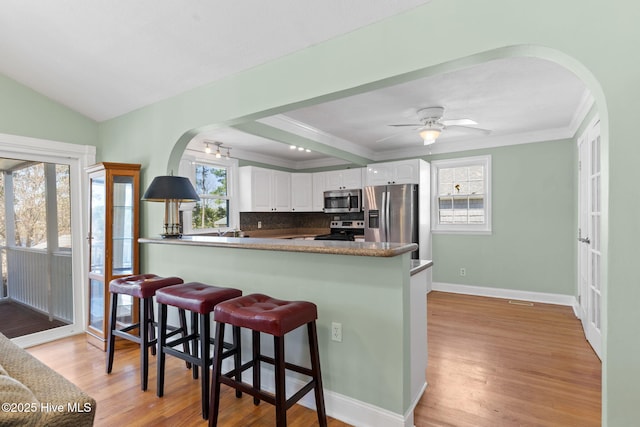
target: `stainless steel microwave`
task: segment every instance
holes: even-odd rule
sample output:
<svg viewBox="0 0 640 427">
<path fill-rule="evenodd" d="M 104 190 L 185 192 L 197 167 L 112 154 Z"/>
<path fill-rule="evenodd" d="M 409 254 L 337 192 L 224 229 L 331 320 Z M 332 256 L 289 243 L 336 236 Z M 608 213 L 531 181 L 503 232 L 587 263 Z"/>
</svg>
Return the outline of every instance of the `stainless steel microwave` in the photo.
<svg viewBox="0 0 640 427">
<path fill-rule="evenodd" d="M 324 192 L 324 213 L 339 213 L 360 212 L 362 209 L 362 189 L 354 189 L 352 190 L 333 190 Z"/>
</svg>

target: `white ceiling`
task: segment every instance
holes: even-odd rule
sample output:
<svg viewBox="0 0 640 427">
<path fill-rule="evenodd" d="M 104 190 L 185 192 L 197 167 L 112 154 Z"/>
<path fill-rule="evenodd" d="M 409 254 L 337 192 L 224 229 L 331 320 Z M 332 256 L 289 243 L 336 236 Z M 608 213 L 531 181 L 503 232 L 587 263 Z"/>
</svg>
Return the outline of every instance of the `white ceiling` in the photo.
<svg viewBox="0 0 640 427">
<path fill-rule="evenodd" d="M 492 61 L 468 68 L 424 78 L 357 95 L 307 107 L 259 120 L 263 124 L 279 129 L 370 160 L 377 161 L 480 148 L 571 138 L 593 103 L 593 99 L 582 81 L 569 71 L 551 62 L 534 58 L 511 58 Z M 261 137 L 234 129 L 223 129 L 195 138 L 189 147 L 201 151 L 202 139 L 222 141 L 233 147 L 237 157 L 297 169 L 312 168 L 351 162 L 338 159 L 329 159 L 320 153 L 308 153 L 289 150 L 289 144 L 270 142 Z M 415 128 L 396 128 L 388 125 L 402 123 L 417 123 L 417 109 L 435 106 L 445 107 L 444 119 L 470 118 L 478 123 L 476 127 L 491 130 L 490 135 L 454 128 L 445 129 L 434 145 L 424 146 Z"/>
<path fill-rule="evenodd" d="M 69 107 L 98 121 L 106 120 L 329 39 L 425 3 L 430 0 L 269 0 L 216 1 L 202 0 L 55 0 L 2 0 L 0 4 L 0 72 Z"/>
<path fill-rule="evenodd" d="M 418 6 L 430 0 L 330 0 L 321 2 L 309 0 L 253 0 L 217 2 L 203 0 L 161 1 L 154 0 L 118 1 L 80 0 L 2 0 L 0 19 L 0 72 L 53 99 L 97 121 L 103 121 L 356 29 Z M 314 149 L 311 153 L 291 151 L 286 144 L 236 129 L 224 129 L 195 138 L 188 148 L 203 151 L 203 140 L 220 141 L 232 147 L 231 156 L 297 169 L 352 162 L 357 159 L 382 160 L 473 148 L 571 137 L 592 103 L 584 85 L 574 75 L 552 63 L 532 58 L 518 58 L 496 61 L 278 115 L 260 120 L 259 129 L 276 128 L 304 138 L 301 143 Z M 403 134 L 387 138 L 401 130 L 388 124 L 414 122 L 416 108 L 445 106 L 445 119 L 468 117 L 478 122 L 478 126 L 493 130 L 489 136 L 447 129 L 433 146 L 425 147 L 411 128 Z M 327 156 L 321 152 L 337 154 L 339 158 Z"/>
</svg>

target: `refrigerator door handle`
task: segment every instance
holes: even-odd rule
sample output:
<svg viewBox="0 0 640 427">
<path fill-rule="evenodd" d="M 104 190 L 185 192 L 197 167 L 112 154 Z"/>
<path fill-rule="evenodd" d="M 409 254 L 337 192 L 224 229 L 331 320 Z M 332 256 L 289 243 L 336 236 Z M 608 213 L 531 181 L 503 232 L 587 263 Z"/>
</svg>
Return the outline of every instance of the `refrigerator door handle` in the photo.
<svg viewBox="0 0 640 427">
<path fill-rule="evenodd" d="M 387 208 L 387 192 L 383 191 L 381 194 L 382 198 L 381 202 L 380 217 L 380 241 L 385 242 L 387 239 L 387 213 L 388 215 Z"/>
<path fill-rule="evenodd" d="M 390 203 L 391 195 L 389 191 L 385 191 L 383 194 L 384 218 L 384 241 L 389 243 L 390 239 L 390 222 L 389 224 L 391 214 L 390 209 Z"/>
</svg>

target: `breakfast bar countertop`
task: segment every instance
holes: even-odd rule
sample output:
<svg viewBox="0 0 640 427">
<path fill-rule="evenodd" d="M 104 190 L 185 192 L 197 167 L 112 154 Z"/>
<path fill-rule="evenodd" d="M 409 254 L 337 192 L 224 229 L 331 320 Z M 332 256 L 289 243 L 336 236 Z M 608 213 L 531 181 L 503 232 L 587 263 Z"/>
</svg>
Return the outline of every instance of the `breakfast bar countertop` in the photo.
<svg viewBox="0 0 640 427">
<path fill-rule="evenodd" d="M 410 275 L 413 275 L 412 276 L 434 265 L 432 260 L 424 260 L 413 259 L 411 260 Z"/>
<path fill-rule="evenodd" d="M 148 238 L 140 238 L 138 243 L 147 243 L 196 246 L 221 247 L 244 249 L 315 253 L 360 256 L 385 257 L 394 257 L 417 249 L 418 245 L 414 243 L 407 244 L 372 242 L 355 242 L 333 241 L 276 239 L 268 238 L 247 238 L 200 236 L 184 236 L 180 238 L 164 239 L 160 237 Z"/>
</svg>

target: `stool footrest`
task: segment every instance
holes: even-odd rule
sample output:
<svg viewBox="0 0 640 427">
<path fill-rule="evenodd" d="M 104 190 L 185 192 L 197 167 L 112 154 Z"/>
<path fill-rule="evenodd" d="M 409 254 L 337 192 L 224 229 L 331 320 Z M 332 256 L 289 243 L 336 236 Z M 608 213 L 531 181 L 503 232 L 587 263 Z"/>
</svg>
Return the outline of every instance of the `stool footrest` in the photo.
<svg viewBox="0 0 640 427">
<path fill-rule="evenodd" d="M 164 347 L 163 352 L 179 358 L 194 365 L 199 366 L 203 365 L 202 361 L 199 357 L 190 355 L 181 351 L 171 348 Z M 211 366 L 212 359 L 209 364 Z"/>
<path fill-rule="evenodd" d="M 121 330 L 113 330 L 111 335 L 126 339 L 135 343 L 140 344 L 142 339 L 138 336 L 130 334 L 131 333 L 124 332 Z M 148 342 L 149 346 L 155 345 L 157 343 L 157 339 L 150 339 Z"/>
<path fill-rule="evenodd" d="M 313 376 L 313 372 L 311 369 L 301 366 L 289 363 L 290 362 L 285 362 L 285 368 L 289 370 L 303 374 L 309 376 Z M 268 363 L 275 366 L 275 360 L 271 357 L 260 355 L 258 359 L 262 362 Z"/>
<path fill-rule="evenodd" d="M 130 331 L 134 329 L 139 329 L 140 327 L 140 323 L 135 323 L 120 329 L 114 329 L 114 331 L 126 332 Z"/>
<path fill-rule="evenodd" d="M 219 382 L 234 388 L 242 392 L 252 396 L 270 404 L 275 405 L 276 401 L 275 396 L 273 393 L 263 390 L 254 388 L 252 385 L 245 382 L 239 382 L 232 378 L 233 374 L 233 370 L 220 376 Z M 313 390 L 316 384 L 316 380 L 312 379 L 295 393 L 290 398 L 286 400 L 285 407 L 288 410 L 304 396 L 312 390 Z"/>
</svg>

